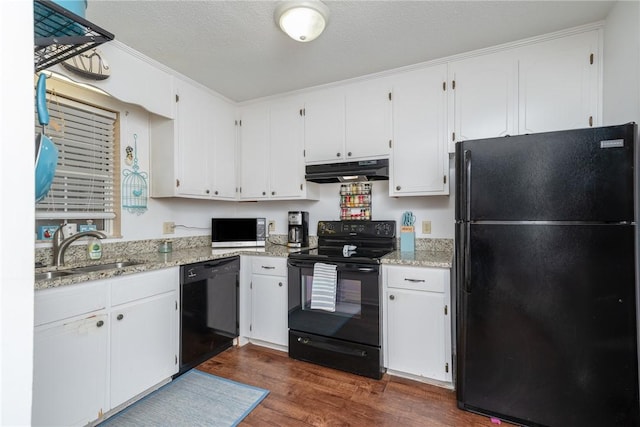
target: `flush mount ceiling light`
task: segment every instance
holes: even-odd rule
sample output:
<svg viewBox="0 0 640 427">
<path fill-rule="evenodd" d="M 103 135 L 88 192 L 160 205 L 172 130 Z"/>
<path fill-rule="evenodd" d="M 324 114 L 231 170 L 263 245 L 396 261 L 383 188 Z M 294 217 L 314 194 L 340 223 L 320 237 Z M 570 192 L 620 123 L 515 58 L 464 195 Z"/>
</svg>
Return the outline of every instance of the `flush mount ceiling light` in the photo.
<svg viewBox="0 0 640 427">
<path fill-rule="evenodd" d="M 276 22 L 282 30 L 294 40 L 302 42 L 308 42 L 313 40 L 321 34 L 326 26 L 329 15 L 329 9 L 321 1 L 311 1 L 290 1 L 284 2 L 278 5 L 274 14 Z"/>
</svg>

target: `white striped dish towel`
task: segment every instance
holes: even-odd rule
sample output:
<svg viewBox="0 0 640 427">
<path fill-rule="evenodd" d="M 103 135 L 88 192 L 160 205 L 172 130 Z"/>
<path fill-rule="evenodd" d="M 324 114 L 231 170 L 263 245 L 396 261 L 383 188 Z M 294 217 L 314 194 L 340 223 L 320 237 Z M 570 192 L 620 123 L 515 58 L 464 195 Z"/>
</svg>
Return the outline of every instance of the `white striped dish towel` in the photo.
<svg viewBox="0 0 640 427">
<path fill-rule="evenodd" d="M 310 308 L 334 312 L 336 308 L 337 271 L 337 265 L 319 263 L 315 263 L 314 266 L 312 286 L 312 291 Z"/>
</svg>

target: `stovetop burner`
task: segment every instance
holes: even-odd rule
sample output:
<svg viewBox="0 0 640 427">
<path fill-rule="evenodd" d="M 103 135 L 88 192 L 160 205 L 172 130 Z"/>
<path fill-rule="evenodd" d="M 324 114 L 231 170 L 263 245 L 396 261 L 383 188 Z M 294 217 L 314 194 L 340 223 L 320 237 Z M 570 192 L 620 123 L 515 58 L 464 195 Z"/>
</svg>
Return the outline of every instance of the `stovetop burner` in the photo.
<svg viewBox="0 0 640 427">
<path fill-rule="evenodd" d="M 396 249 L 396 225 L 395 221 L 319 221 L 317 230 L 318 247 L 314 249 L 304 250 L 288 256 L 298 259 L 316 259 L 320 261 L 345 261 L 363 263 L 379 263 L 379 259 Z"/>
</svg>

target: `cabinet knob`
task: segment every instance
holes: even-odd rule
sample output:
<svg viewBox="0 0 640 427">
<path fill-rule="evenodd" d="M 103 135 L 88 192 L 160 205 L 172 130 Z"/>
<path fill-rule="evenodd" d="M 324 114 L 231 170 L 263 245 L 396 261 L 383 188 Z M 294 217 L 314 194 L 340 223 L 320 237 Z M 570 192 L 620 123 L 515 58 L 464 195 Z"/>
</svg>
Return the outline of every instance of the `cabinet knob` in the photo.
<svg viewBox="0 0 640 427">
<path fill-rule="evenodd" d="M 274 192 L 273 190 L 271 193 L 272 196 L 276 194 L 275 190 Z"/>
<path fill-rule="evenodd" d="M 348 152 L 347 154 L 349 157 L 352 156 L 352 152 Z"/>
<path fill-rule="evenodd" d="M 338 157 L 342 156 L 341 155 L 341 153 L 339 152 L 335 155 Z"/>
<path fill-rule="evenodd" d="M 210 193 L 210 190 L 206 189 L 208 190 L 205 190 L 205 193 L 208 194 Z"/>
<path fill-rule="evenodd" d="M 263 196 L 266 195 L 266 192 L 263 191 L 262 194 Z"/>
<path fill-rule="evenodd" d="M 103 320 L 99 320 L 96 324 L 97 327 L 102 327 L 104 325 L 104 321 Z"/>
<path fill-rule="evenodd" d="M 218 195 L 219 194 L 217 190 L 213 193 L 216 195 Z"/>
<path fill-rule="evenodd" d="M 281 282 L 280 281 L 278 285 L 280 286 L 278 287 L 281 287 L 283 286 L 283 283 Z"/>
<path fill-rule="evenodd" d="M 124 318 L 123 314 L 118 314 L 117 319 L 118 320 L 122 320 Z"/>
<path fill-rule="evenodd" d="M 398 191 L 401 190 L 401 186 L 396 186 L 396 190 Z"/>
<path fill-rule="evenodd" d="M 394 300 L 395 298 L 395 296 L 394 295 L 390 295 L 389 298 L 390 300 Z"/>
</svg>

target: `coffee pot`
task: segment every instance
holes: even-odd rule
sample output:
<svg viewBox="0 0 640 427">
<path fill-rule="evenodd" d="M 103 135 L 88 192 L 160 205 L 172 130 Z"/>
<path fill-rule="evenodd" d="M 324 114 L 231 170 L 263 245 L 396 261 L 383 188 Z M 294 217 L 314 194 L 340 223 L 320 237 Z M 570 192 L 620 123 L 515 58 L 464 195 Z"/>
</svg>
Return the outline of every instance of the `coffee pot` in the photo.
<svg viewBox="0 0 640 427">
<path fill-rule="evenodd" d="M 300 248 L 308 246 L 308 231 L 309 213 L 305 211 L 288 211 L 288 247 Z"/>
</svg>

